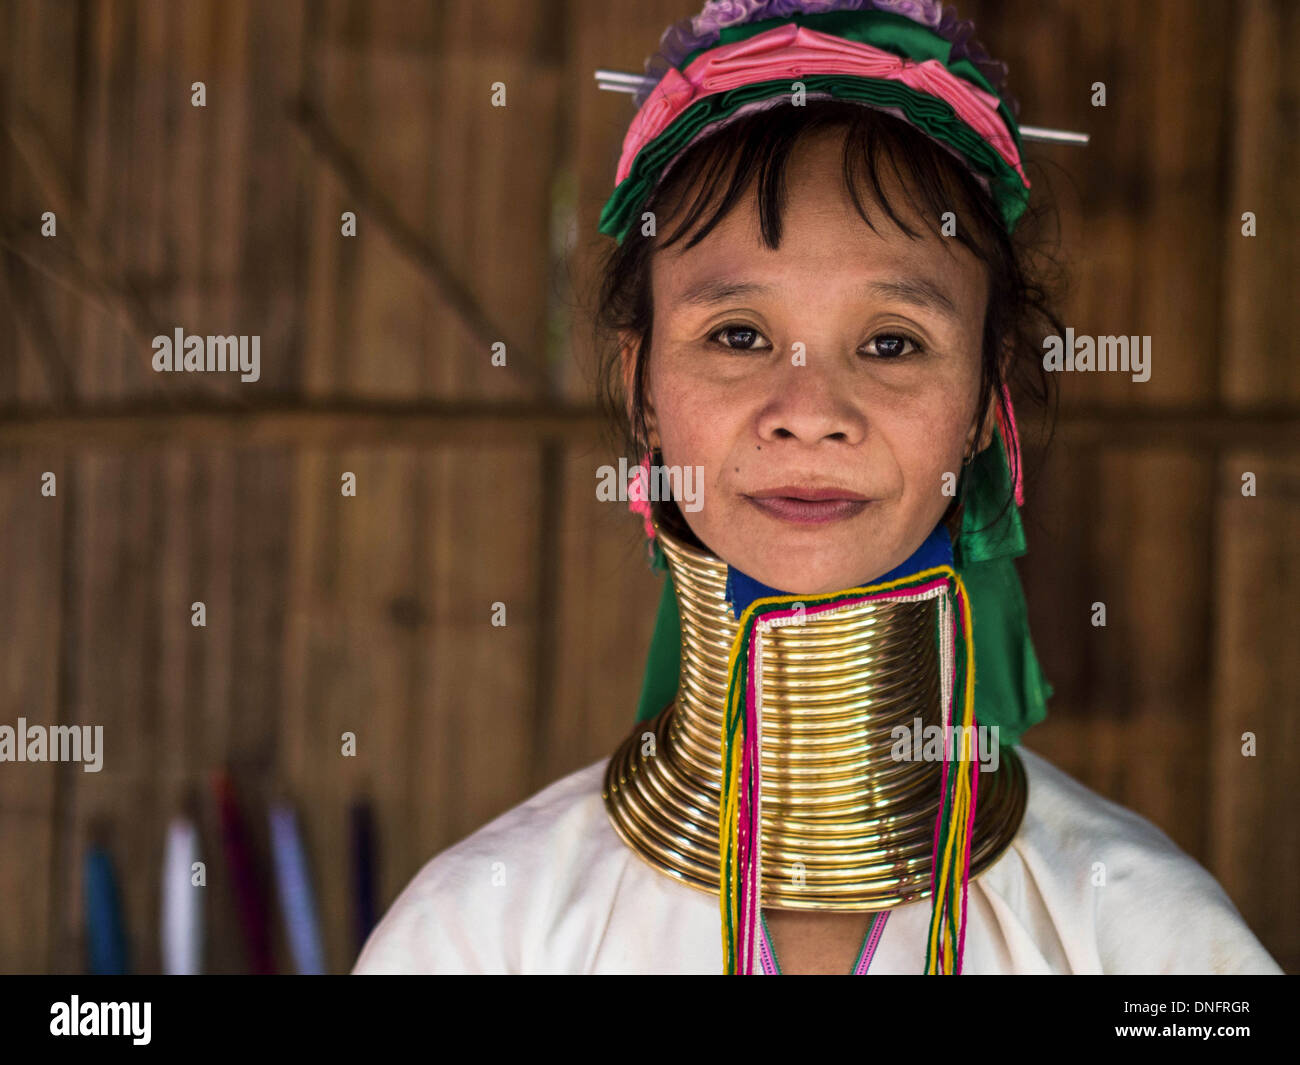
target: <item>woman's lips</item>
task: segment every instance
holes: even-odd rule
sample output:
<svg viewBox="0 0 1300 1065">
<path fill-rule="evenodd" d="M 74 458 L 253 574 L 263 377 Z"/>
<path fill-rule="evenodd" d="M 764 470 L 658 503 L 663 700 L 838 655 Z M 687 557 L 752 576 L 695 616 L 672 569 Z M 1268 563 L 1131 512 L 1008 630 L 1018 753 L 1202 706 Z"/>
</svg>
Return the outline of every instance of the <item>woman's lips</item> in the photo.
<svg viewBox="0 0 1300 1065">
<path fill-rule="evenodd" d="M 777 519 L 800 525 L 818 525 L 851 518 L 861 513 L 871 501 L 855 494 L 836 490 L 819 490 L 779 489 L 774 491 L 753 494 L 745 497 L 761 511 Z M 785 491 L 790 491 L 797 494 L 780 494 Z"/>
</svg>

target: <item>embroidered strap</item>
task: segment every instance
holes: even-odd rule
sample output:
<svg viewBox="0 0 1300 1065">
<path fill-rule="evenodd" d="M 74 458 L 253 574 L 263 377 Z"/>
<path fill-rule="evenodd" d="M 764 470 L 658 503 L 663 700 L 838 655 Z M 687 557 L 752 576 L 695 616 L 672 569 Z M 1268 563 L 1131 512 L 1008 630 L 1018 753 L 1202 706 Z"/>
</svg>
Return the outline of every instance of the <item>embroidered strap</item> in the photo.
<svg viewBox="0 0 1300 1065">
<path fill-rule="evenodd" d="M 888 919 L 890 911 L 882 911 L 873 915 L 872 920 L 865 934 L 858 958 L 850 975 L 866 975 Z M 782 975 L 765 919 L 764 915 L 761 920 L 762 938 L 760 945 L 760 957 L 763 975 Z"/>
</svg>

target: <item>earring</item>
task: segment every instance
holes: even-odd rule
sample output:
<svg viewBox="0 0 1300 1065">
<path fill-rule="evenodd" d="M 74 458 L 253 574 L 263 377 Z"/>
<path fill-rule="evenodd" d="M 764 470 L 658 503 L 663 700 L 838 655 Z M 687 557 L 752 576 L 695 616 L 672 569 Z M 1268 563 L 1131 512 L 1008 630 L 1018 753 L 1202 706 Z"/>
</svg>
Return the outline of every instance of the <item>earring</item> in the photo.
<svg viewBox="0 0 1300 1065">
<path fill-rule="evenodd" d="M 648 490 L 650 486 L 652 457 L 648 450 L 630 478 L 627 488 L 628 510 L 642 517 L 644 530 L 648 540 L 653 541 L 655 537 L 655 532 L 652 519 L 652 509 Z"/>
</svg>

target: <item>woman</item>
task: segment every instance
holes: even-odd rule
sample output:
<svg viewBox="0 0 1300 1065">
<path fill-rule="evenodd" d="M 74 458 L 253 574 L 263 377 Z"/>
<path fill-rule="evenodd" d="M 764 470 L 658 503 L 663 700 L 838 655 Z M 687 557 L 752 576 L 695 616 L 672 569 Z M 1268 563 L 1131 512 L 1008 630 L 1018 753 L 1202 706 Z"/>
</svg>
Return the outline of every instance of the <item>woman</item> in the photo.
<svg viewBox="0 0 1300 1065">
<path fill-rule="evenodd" d="M 355 972 L 953 973 L 1280 972 L 1212 877 L 1149 822 L 1099 797 L 1017 743 L 1050 696 L 1029 639 L 1013 558 L 1022 553 L 1020 455 L 1009 388 L 1046 399 L 1040 338 L 1060 329 L 1013 234 L 1029 200 L 1013 106 L 1000 91 L 1001 73 L 952 16 L 917 0 L 831 3 L 719 2 L 666 33 L 628 136 L 600 229 L 619 241 L 608 260 L 600 320 L 619 340 L 606 368 L 635 455 L 645 455 L 632 489 L 666 582 L 636 728 L 613 757 L 563 779 L 428 863 L 367 942 Z"/>
</svg>

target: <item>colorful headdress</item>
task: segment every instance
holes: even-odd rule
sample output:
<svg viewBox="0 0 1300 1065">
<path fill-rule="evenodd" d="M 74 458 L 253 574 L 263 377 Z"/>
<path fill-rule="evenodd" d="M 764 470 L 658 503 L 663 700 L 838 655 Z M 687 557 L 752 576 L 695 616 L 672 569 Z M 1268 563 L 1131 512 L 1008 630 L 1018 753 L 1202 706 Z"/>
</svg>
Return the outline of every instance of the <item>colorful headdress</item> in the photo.
<svg viewBox="0 0 1300 1065">
<path fill-rule="evenodd" d="M 1002 91 L 1006 67 L 992 61 L 972 37 L 974 27 L 934 0 L 710 0 L 700 14 L 668 28 L 644 75 L 597 71 L 601 87 L 634 93 L 639 109 L 625 136 L 614 191 L 602 211 L 599 230 L 621 242 L 674 160 L 695 141 L 745 113 L 789 101 L 797 83 L 806 98 L 829 97 L 883 110 L 909 123 L 959 157 L 992 199 L 1008 233 L 1026 209 L 1030 186 L 1021 158 L 1022 138 L 1086 143 L 1086 135 L 1019 126 L 1015 102 Z M 755 635 L 799 602 L 806 613 L 832 609 L 868 597 L 943 593 L 940 639 L 955 672 L 944 677 L 944 721 L 998 726 L 1002 744 L 1015 745 L 1024 730 L 1043 719 L 1052 689 L 1041 672 L 1028 630 L 1024 598 L 1013 560 L 1027 550 L 1018 510 L 1023 501 L 1019 440 L 1009 396 L 1004 387 L 995 440 L 964 469 L 958 489 L 964 520 L 948 563 L 906 566 L 872 583 L 831 596 L 739 595 L 723 750 L 720 869 L 724 948 L 728 972 L 748 972 L 751 932 L 758 915 L 758 745 L 753 671 Z M 933 908 L 925 971 L 956 974 L 961 968 L 970 838 L 978 770 L 972 759 L 945 773 L 935 829 Z M 679 612 L 671 578 L 666 577 L 638 710 L 638 721 L 656 716 L 676 694 L 680 665 Z M 629 487 L 630 508 L 645 515 L 648 536 L 655 536 L 649 519 L 648 456 Z M 655 544 L 652 563 L 666 573 L 662 552 Z"/>
<path fill-rule="evenodd" d="M 722 124 L 755 109 L 781 103 L 801 85 L 802 99 L 831 98 L 859 103 L 899 116 L 956 154 L 990 193 L 1009 232 L 1027 206 L 1030 184 L 1021 162 L 1021 138 L 1086 143 L 1087 135 L 1018 125 L 1015 101 L 1001 93 L 1006 66 L 993 62 L 972 38 L 973 26 L 933 0 L 711 0 L 701 14 L 669 28 L 662 37 L 660 53 L 647 61 L 645 76 L 597 70 L 600 87 L 633 93 L 639 109 L 627 132 L 616 173 L 616 188 L 603 209 L 598 230 L 622 242 L 635 212 L 683 149 Z"/>
</svg>

